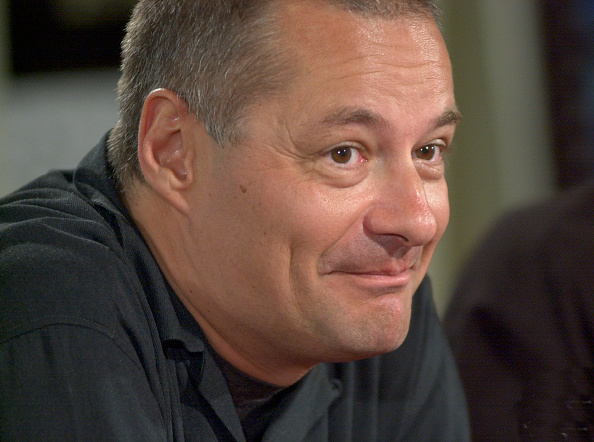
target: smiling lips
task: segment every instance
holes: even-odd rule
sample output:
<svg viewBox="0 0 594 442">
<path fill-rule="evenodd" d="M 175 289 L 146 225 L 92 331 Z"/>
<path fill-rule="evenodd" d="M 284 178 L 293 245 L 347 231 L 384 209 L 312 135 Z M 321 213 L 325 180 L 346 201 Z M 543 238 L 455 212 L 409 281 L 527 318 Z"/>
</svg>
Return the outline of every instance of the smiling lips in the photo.
<svg viewBox="0 0 594 442">
<path fill-rule="evenodd" d="M 404 287 L 409 283 L 411 276 L 411 266 L 409 266 L 398 270 L 395 266 L 380 270 L 350 271 L 337 271 L 332 273 L 337 274 L 341 274 L 345 276 L 353 278 L 357 280 L 357 285 L 362 285 L 366 287 L 385 288 L 393 288 Z"/>
<path fill-rule="evenodd" d="M 341 275 L 353 279 L 354 284 L 368 288 L 400 288 L 405 286 L 410 282 L 411 276 L 411 270 L 417 262 L 420 257 L 420 249 L 411 249 L 406 254 L 399 259 L 395 260 L 393 259 L 378 265 L 371 264 L 373 260 L 368 261 L 362 260 L 355 262 L 342 263 L 333 270 L 327 273 L 329 275 Z"/>
</svg>

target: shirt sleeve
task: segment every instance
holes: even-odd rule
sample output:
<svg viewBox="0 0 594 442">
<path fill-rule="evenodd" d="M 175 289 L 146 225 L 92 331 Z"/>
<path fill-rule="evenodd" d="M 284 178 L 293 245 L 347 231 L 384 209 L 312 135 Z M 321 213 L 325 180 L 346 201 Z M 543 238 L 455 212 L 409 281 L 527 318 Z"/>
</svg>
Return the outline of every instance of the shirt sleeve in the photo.
<svg viewBox="0 0 594 442">
<path fill-rule="evenodd" d="M 54 324 L 41 326 L 12 338 L 0 344 L 0 440 L 119 440 L 166 440 L 166 433 L 157 402 L 149 387 L 140 365 L 129 357 L 111 337 L 98 327 L 88 324 L 62 324 L 57 320 Z"/>
</svg>

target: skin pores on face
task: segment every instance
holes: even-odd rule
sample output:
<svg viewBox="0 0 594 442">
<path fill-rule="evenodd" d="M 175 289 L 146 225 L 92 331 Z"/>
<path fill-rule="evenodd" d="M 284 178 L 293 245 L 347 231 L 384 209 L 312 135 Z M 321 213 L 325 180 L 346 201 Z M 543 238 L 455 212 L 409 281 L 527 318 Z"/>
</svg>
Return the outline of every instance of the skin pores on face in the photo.
<svg viewBox="0 0 594 442">
<path fill-rule="evenodd" d="M 184 252 L 192 270 L 179 277 L 180 296 L 200 324 L 213 347 L 232 364 L 252 376 L 281 385 L 292 384 L 319 362 L 353 360 L 391 351 L 401 345 L 408 331 L 412 296 L 424 276 L 436 245 L 448 224 L 449 208 L 443 157 L 453 138 L 457 117 L 449 58 L 439 30 L 430 18 L 406 18 L 395 20 L 367 19 L 320 3 L 284 2 L 277 13 L 283 44 L 295 59 L 297 74 L 281 95 L 261 98 L 250 110 L 246 123 L 246 138 L 236 145 L 220 147 L 213 140 L 196 145 L 196 184 L 192 190 Z"/>
</svg>

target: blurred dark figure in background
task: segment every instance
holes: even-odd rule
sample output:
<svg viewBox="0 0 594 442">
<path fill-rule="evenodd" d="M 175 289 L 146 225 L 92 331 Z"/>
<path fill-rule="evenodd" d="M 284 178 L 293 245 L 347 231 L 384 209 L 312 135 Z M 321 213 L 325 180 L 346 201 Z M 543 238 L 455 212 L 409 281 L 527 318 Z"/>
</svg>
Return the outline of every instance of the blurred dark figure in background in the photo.
<svg viewBox="0 0 594 442">
<path fill-rule="evenodd" d="M 509 214 L 498 222 L 470 259 L 452 299 L 444 324 L 452 344 L 466 391 L 474 441 L 553 440 L 594 440 L 594 180 L 585 185 L 563 193 L 551 200 L 530 209 L 519 210 Z"/>
</svg>

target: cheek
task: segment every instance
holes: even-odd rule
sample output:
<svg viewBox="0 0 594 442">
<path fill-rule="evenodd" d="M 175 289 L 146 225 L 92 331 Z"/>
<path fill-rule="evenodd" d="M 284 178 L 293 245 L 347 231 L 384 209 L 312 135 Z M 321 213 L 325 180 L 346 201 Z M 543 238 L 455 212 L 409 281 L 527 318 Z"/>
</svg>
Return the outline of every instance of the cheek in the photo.
<svg viewBox="0 0 594 442">
<path fill-rule="evenodd" d="M 257 216 L 270 225 L 269 230 L 281 233 L 289 240 L 299 243 L 317 243 L 321 245 L 335 241 L 348 226 L 356 209 L 348 193 L 340 189 L 331 189 L 312 181 L 301 179 L 288 180 L 284 178 L 270 180 L 258 189 Z"/>
</svg>

